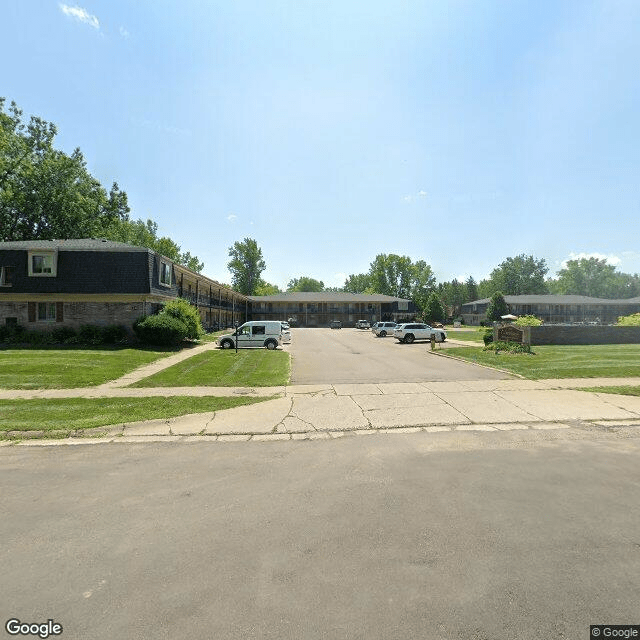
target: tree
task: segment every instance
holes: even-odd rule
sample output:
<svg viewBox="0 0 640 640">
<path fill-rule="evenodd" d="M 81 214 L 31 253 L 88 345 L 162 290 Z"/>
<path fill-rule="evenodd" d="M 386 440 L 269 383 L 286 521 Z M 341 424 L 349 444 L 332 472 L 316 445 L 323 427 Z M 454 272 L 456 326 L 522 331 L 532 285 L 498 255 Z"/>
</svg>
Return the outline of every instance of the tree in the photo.
<svg viewBox="0 0 640 640">
<path fill-rule="evenodd" d="M 467 301 L 466 298 L 466 289 L 465 285 L 454 278 L 451 282 L 446 282 L 438 284 L 438 293 L 442 302 L 447 308 L 447 313 L 452 316 L 458 316 L 460 312 L 462 304 Z"/>
<path fill-rule="evenodd" d="M 358 294 L 371 293 L 371 281 L 370 276 L 367 272 L 366 274 L 352 274 L 348 276 L 343 287 L 343 291 Z"/>
<path fill-rule="evenodd" d="M 204 265 L 196 256 L 192 256 L 189 252 L 182 253 L 180 246 L 168 237 L 158 237 L 158 224 L 149 218 L 146 222 L 142 220 L 132 221 L 127 219 L 115 221 L 99 231 L 99 236 L 107 239 L 148 248 L 157 252 L 175 262 L 199 273 Z"/>
<path fill-rule="evenodd" d="M 82 153 L 77 148 L 70 156 L 53 148 L 53 141 L 57 132 L 56 126 L 32 115 L 28 125 L 22 121 L 22 112 L 13 101 L 7 113 L 4 109 L 5 99 L 0 98 L 0 240 L 64 239 L 94 236 L 99 228 L 112 221 L 126 218 L 129 211 L 126 194 L 114 183 L 109 193 L 88 173 Z"/>
<path fill-rule="evenodd" d="M 303 277 L 291 279 L 287 286 L 287 291 L 292 292 L 321 292 L 325 290 L 324 283 L 309 277 L 301 276 Z"/>
<path fill-rule="evenodd" d="M 501 292 L 495 292 L 492 297 L 487 309 L 487 319 L 490 321 L 499 321 L 503 315 L 507 315 L 509 312 L 508 306 Z"/>
<path fill-rule="evenodd" d="M 431 323 L 437 322 L 440 323 L 444 323 L 446 318 L 445 309 L 438 295 L 434 292 L 429 295 L 424 311 L 424 315 L 426 322 Z"/>
<path fill-rule="evenodd" d="M 274 295 L 282 292 L 277 285 L 275 285 L 266 282 L 261 277 L 255 291 L 255 295 L 259 296 L 263 296 Z"/>
<path fill-rule="evenodd" d="M 179 246 L 169 238 L 157 236 L 157 223 L 149 220 L 130 221 L 127 194 L 114 182 L 109 192 L 87 171 L 85 159 L 77 147 L 70 156 L 54 148 L 53 144 L 57 130 L 54 125 L 34 116 L 25 124 L 22 118 L 22 112 L 13 101 L 7 112 L 4 108 L 5 99 L 0 98 L 0 240 L 37 240 L 100 237 L 149 248 L 199 273 L 205 265 L 188 252 L 182 254 Z"/>
<path fill-rule="evenodd" d="M 266 267 L 261 250 L 254 239 L 246 238 L 241 242 L 237 241 L 229 250 L 228 254 L 231 258 L 227 266 L 232 275 L 232 287 L 237 291 L 245 295 L 255 295 L 255 292 L 260 282 L 260 276 Z"/>
<path fill-rule="evenodd" d="M 559 271 L 557 279 L 549 281 L 549 286 L 554 293 L 580 295 L 602 298 L 628 298 L 640 295 L 640 276 L 617 272 L 615 266 L 608 264 L 605 259 L 593 257 L 567 261 L 565 267 Z"/>
<path fill-rule="evenodd" d="M 509 257 L 491 272 L 488 281 L 481 282 L 481 287 L 485 293 L 490 292 L 500 291 L 507 295 L 542 294 L 549 292 L 544 278 L 548 270 L 544 259 L 537 260 L 532 256 L 522 254 L 515 257 Z"/>
<path fill-rule="evenodd" d="M 469 276 L 465 283 L 466 290 L 465 294 L 465 298 L 464 302 L 472 302 L 479 299 L 478 285 L 477 284 L 472 276 Z"/>
</svg>

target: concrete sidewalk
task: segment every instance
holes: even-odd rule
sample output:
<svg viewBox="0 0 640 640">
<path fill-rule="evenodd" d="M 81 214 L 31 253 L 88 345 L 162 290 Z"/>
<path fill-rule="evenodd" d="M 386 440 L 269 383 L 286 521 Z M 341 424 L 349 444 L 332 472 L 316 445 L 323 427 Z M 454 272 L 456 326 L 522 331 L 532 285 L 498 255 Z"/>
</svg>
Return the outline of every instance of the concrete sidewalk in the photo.
<svg viewBox="0 0 640 640">
<path fill-rule="evenodd" d="M 367 384 L 303 385 L 257 389 L 204 387 L 169 389 L 143 389 L 105 388 L 66 390 L 0 392 L 1 398 L 118 397 L 139 397 L 172 395 L 261 396 L 278 395 L 276 399 L 212 413 L 194 414 L 166 420 L 155 420 L 80 431 L 76 436 L 59 441 L 43 440 L 40 444 L 108 441 L 135 442 L 159 439 L 167 441 L 198 438 L 209 441 L 314 439 L 389 432 L 488 431 L 569 429 L 599 426 L 626 428 L 640 426 L 640 397 L 595 393 L 576 390 L 586 386 L 640 385 L 640 378 L 629 379 L 531 380 L 494 380 L 446 382 Z"/>
</svg>

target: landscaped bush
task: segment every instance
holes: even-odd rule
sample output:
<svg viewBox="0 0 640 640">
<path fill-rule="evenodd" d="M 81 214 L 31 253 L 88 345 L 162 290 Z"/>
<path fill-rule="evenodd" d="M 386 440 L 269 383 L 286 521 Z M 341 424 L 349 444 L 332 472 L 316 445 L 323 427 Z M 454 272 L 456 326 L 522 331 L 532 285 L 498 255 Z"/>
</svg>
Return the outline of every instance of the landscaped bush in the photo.
<svg viewBox="0 0 640 640">
<path fill-rule="evenodd" d="M 492 327 L 490 328 L 486 328 L 481 331 L 485 331 L 484 332 L 482 336 L 485 346 L 491 344 L 489 343 L 493 343 L 494 337 L 494 331 Z"/>
<path fill-rule="evenodd" d="M 495 351 L 495 353 L 503 352 L 517 354 L 532 354 L 530 345 L 513 342 L 498 341 L 486 345 L 483 350 L 486 351 Z"/>
<path fill-rule="evenodd" d="M 638 313 L 625 316 L 619 317 L 617 322 L 617 326 L 640 326 L 640 313 Z"/>
<path fill-rule="evenodd" d="M 186 326 L 187 330 L 186 338 L 194 340 L 198 340 L 205 334 L 201 324 L 201 320 L 197 309 L 183 299 L 178 299 L 168 303 L 164 306 L 159 315 L 165 315 L 180 320 Z"/>
<path fill-rule="evenodd" d="M 109 325 L 101 329 L 101 334 L 102 342 L 106 344 L 121 344 L 127 340 L 128 334 L 126 328 L 121 325 Z"/>
<path fill-rule="evenodd" d="M 543 324 L 543 321 L 532 315 L 525 315 L 519 317 L 513 324 L 520 327 L 529 326 L 539 326 Z"/>
<path fill-rule="evenodd" d="M 56 327 L 51 333 L 52 337 L 55 342 L 61 344 L 72 344 L 74 339 L 78 337 L 75 330 L 70 327 L 62 326 L 60 327 Z"/>
<path fill-rule="evenodd" d="M 160 313 L 161 314 L 146 317 L 140 319 L 134 323 L 133 328 L 136 335 L 141 342 L 152 345 L 170 346 L 178 344 L 188 337 L 189 330 L 185 323 L 174 317 Z"/>
<path fill-rule="evenodd" d="M 91 325 L 87 324 L 81 326 L 78 333 L 78 337 L 81 343 L 92 345 L 99 345 L 102 341 L 102 328 L 95 325 Z"/>
</svg>

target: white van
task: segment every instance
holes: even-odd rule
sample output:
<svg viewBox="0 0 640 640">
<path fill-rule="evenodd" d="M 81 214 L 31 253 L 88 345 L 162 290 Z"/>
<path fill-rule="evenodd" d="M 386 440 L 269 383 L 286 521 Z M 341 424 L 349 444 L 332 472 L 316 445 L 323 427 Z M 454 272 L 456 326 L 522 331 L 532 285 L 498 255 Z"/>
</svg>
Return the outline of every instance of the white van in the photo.
<svg viewBox="0 0 640 640">
<path fill-rule="evenodd" d="M 249 321 L 238 327 L 234 333 L 220 336 L 217 340 L 217 344 L 224 349 L 236 348 L 236 340 L 238 348 L 251 347 L 265 347 L 270 350 L 276 349 L 277 347 L 282 345 L 282 327 L 280 321 Z"/>
</svg>

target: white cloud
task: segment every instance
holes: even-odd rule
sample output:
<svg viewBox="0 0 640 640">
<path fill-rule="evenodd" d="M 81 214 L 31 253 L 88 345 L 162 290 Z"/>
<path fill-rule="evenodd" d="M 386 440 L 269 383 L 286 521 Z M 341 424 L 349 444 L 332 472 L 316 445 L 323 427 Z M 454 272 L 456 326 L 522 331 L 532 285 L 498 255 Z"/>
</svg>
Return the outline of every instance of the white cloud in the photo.
<svg viewBox="0 0 640 640">
<path fill-rule="evenodd" d="M 130 34 L 123 26 L 120 26 L 119 29 L 120 36 L 126 39 L 127 38 L 131 35 Z"/>
<path fill-rule="evenodd" d="M 613 254 L 608 255 L 595 252 L 590 253 L 582 252 L 578 253 L 570 252 L 569 257 L 560 264 L 563 269 L 566 268 L 568 261 L 573 260 L 596 258 L 600 260 L 605 260 L 609 264 L 613 266 L 617 266 L 622 262 L 621 258 Z"/>
<path fill-rule="evenodd" d="M 231 214 L 227 216 L 227 220 L 230 222 L 234 222 L 237 218 L 238 217 L 234 214 Z"/>
<path fill-rule="evenodd" d="M 418 191 L 418 196 L 421 197 L 425 197 L 427 196 L 427 192 L 423 190 L 419 190 L 421 191 Z"/>
<path fill-rule="evenodd" d="M 88 13 L 86 9 L 78 6 L 70 6 L 62 3 L 58 5 L 64 14 L 73 18 L 83 23 L 87 24 L 95 29 L 99 30 L 100 25 L 97 17 Z"/>
<path fill-rule="evenodd" d="M 414 198 L 410 195 L 406 195 L 401 199 L 406 203 L 411 203 L 413 199 Z"/>
</svg>

